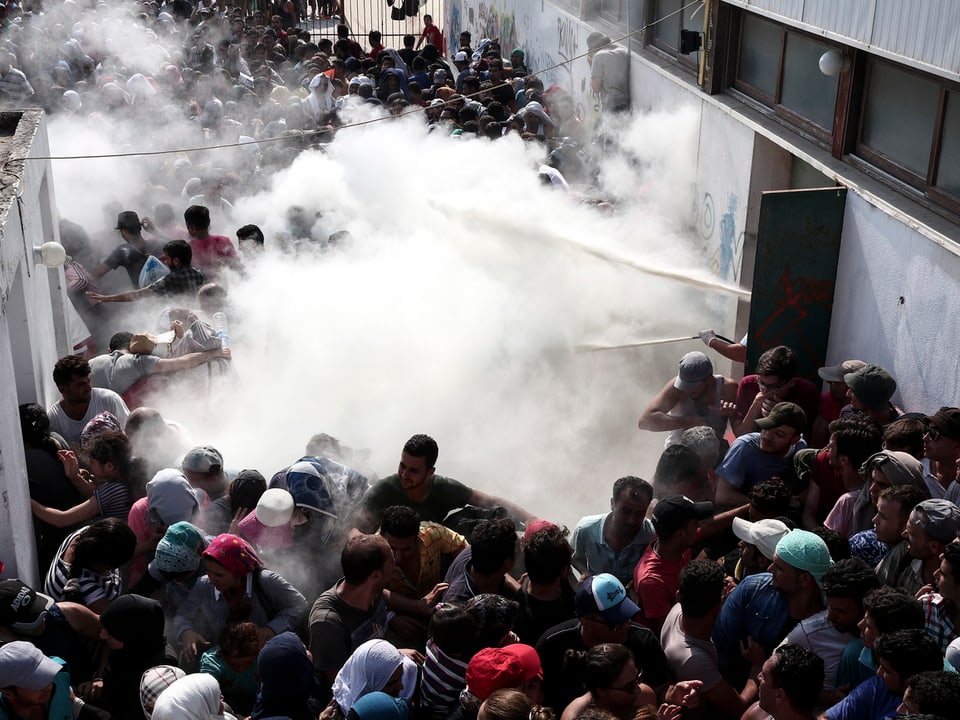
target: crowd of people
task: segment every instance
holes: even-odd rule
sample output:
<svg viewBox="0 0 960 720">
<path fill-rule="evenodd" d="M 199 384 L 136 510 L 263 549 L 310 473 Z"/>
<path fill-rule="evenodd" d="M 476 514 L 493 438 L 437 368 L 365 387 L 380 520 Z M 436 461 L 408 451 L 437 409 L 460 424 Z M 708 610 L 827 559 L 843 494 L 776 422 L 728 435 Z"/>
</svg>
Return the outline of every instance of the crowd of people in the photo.
<svg viewBox="0 0 960 720">
<path fill-rule="evenodd" d="M 135 347 L 136 336 L 118 331 L 105 355 L 61 357 L 52 371 L 61 399 L 49 408 L 27 403 L 20 411 L 43 587 L 8 578 L 0 584 L 0 718 L 99 717 L 472 718 L 591 720 L 703 718 L 869 720 L 891 716 L 948 720 L 960 699 L 960 556 L 958 490 L 960 408 L 944 407 L 932 414 L 908 413 L 892 403 L 897 383 L 883 367 L 853 359 L 818 370 L 825 390 L 797 374 L 794 350 L 780 345 L 761 354 L 754 372 L 737 381 L 717 373 L 705 352 L 689 352 L 640 416 L 640 430 L 668 434 L 651 482 L 629 475 L 613 482 L 609 511 L 584 516 L 571 531 L 511 501 L 435 473 L 440 449 L 431 436 L 415 434 L 402 447 L 396 473 L 379 479 L 367 455 L 324 433 L 309 438 L 301 458 L 289 466 L 229 472 L 221 452 L 209 445 L 186 447 L 182 429 L 142 402 L 164 387 L 131 390 L 165 372 L 161 363 L 231 365 L 228 347 L 170 358 L 153 355 L 164 342 Z M 203 296 L 218 296 L 219 284 L 181 286 L 173 345 L 192 334 L 223 345 Z M 724 344 L 719 351 L 742 358 L 742 343 Z"/>
<path fill-rule="evenodd" d="M 61 398 L 48 408 L 28 402 L 19 411 L 42 585 L 11 578 L 0 581 L 0 718 L 136 718 L 599 720 L 702 718 L 870 720 L 892 716 L 949 720 L 960 702 L 960 507 L 960 407 L 899 409 L 894 377 L 879 365 L 852 359 L 818 371 L 824 387 L 798 375 L 796 353 L 785 345 L 767 349 L 742 380 L 716 374 L 710 352 L 743 364 L 746 346 L 701 333 L 707 352 L 690 352 L 640 415 L 640 431 L 667 434 L 651 481 L 630 475 L 613 481 L 608 510 L 600 502 L 570 530 L 505 498 L 436 473 L 440 448 L 429 435 L 415 434 L 402 447 L 396 472 L 380 478 L 366 453 L 322 432 L 308 439 L 302 455 L 286 467 L 248 467 L 209 444 L 197 446 L 150 402 L 189 383 L 214 384 L 232 372 L 233 331 L 243 331 L 228 302 L 227 286 L 271 244 L 344 243 L 343 233 L 314 238 L 315 218 L 301 206 L 287 209 L 288 235 L 267 240 L 258 225 L 242 225 L 231 237 L 211 233 L 237 224 L 233 200 L 250 192 L 299 152 L 329 138 L 360 107 L 401 115 L 414 111 L 446 135 L 588 140 L 568 94 L 540 83 L 517 48 L 504 57 L 496 41 L 447 43 L 431 18 L 396 51 L 371 31 L 366 50 L 342 25 L 338 42 L 315 42 L 299 24 L 307 10 L 288 1 L 267 8 L 183 2 L 88 6 L 70 0 L 57 7 L 5 5 L 0 95 L 9 107 L 35 103 L 74 122 L 121 127 L 129 121 L 188 127 L 197 143 L 211 148 L 199 163 L 177 155 L 152 166 L 140 212 L 111 205 L 109 234 L 61 221 L 71 301 L 91 332 L 82 352 L 62 357 L 50 371 Z M 595 92 L 611 113 L 627 106 L 618 68 L 623 54 L 597 33 L 589 37 Z M 115 310 L 135 302 L 157 307 L 157 327 L 142 333 Z M 112 43 L 121 31 L 163 52 L 123 56 Z M 214 152 L 213 146 L 248 140 L 252 145 Z"/>
</svg>

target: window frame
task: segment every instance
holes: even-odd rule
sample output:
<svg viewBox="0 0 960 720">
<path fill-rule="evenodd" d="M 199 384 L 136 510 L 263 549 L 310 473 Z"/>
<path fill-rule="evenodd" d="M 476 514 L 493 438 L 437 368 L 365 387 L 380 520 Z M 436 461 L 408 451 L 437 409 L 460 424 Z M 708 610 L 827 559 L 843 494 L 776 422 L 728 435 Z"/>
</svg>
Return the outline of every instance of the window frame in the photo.
<svg viewBox="0 0 960 720">
<path fill-rule="evenodd" d="M 826 41 L 823 37 L 801 31 L 795 28 L 780 24 L 753 13 L 741 13 L 739 25 L 735 69 L 734 67 L 732 88 L 757 103 L 783 123 L 798 130 L 805 136 L 827 150 L 832 150 L 837 116 L 841 105 L 842 91 L 842 80 L 838 80 L 837 94 L 834 100 L 833 120 L 830 127 L 825 127 L 789 108 L 781 104 L 787 44 L 787 36 L 792 33 L 832 49 L 845 50 L 842 46 Z M 771 96 L 762 90 L 741 79 L 740 72 L 744 47 L 744 25 L 748 17 L 761 20 L 778 28 L 780 37 L 775 95 Z"/>
<path fill-rule="evenodd" d="M 646 33 L 645 43 L 649 48 L 653 48 L 678 62 L 681 66 L 694 71 L 699 71 L 699 55 L 707 50 L 703 46 L 698 52 L 685 55 L 680 53 L 680 39 L 679 32 L 685 28 L 686 11 L 695 11 L 701 9 L 699 0 L 679 0 L 682 11 L 679 18 L 678 31 L 675 48 L 668 45 L 657 36 L 655 27 L 649 27 Z M 660 8 L 660 0 L 646 0 L 647 13 L 645 15 L 647 25 L 652 25 L 658 22 L 658 12 Z M 697 31 L 702 35 L 702 29 Z M 704 7 L 702 12 L 707 12 Z"/>
</svg>

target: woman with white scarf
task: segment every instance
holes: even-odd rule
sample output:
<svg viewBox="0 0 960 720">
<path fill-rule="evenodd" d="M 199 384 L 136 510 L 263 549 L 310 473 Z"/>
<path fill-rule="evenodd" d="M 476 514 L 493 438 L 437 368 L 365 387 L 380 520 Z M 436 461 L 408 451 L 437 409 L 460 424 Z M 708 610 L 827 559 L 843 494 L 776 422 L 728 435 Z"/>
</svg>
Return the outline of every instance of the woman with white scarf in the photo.
<svg viewBox="0 0 960 720">
<path fill-rule="evenodd" d="M 407 686 L 413 689 L 416 679 L 416 665 L 411 661 L 413 682 L 404 682 L 406 673 L 404 658 L 392 644 L 384 640 L 374 639 L 361 644 L 352 654 L 337 675 L 332 686 L 333 699 L 340 713 L 333 712 L 333 717 L 346 717 L 356 702 L 362 697 L 373 692 L 383 692 L 393 697 L 409 697 L 410 693 L 404 691 Z M 331 713 L 325 712 L 325 717 L 330 717 Z"/>
<path fill-rule="evenodd" d="M 213 676 L 203 673 L 195 673 L 174 681 L 157 699 L 152 714 L 152 720 L 237 720 L 232 714 L 225 712 L 219 684 Z"/>
</svg>

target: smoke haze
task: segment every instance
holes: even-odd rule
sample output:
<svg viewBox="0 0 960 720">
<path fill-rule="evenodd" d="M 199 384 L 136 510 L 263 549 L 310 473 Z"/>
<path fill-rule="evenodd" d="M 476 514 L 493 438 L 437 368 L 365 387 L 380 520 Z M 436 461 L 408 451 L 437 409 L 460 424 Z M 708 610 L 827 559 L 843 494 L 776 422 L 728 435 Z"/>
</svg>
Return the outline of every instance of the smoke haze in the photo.
<svg viewBox="0 0 960 720">
<path fill-rule="evenodd" d="M 210 231 L 234 237 L 236 228 L 252 222 L 264 229 L 268 252 L 247 264 L 247 277 L 228 277 L 235 376 L 209 391 L 183 386 L 155 400 L 164 416 L 184 424 L 193 442 L 218 447 L 230 468 L 256 467 L 267 476 L 301 456 L 311 434 L 327 431 L 352 448 L 370 448 L 370 464 L 382 476 L 394 472 L 403 442 L 415 432 L 431 434 L 441 446 L 437 471 L 488 492 L 513 499 L 533 513 L 572 526 L 581 515 L 606 511 L 612 481 L 626 473 L 651 478 L 665 435 L 637 431 L 639 411 L 674 372 L 680 355 L 703 346 L 697 341 L 620 352 L 576 353 L 577 343 L 617 342 L 687 335 L 718 323 L 708 304 L 708 292 L 583 252 L 582 245 L 633 263 L 709 279 L 695 231 L 690 227 L 697 114 L 683 111 L 640 116 L 623 132 L 623 149 L 603 168 L 604 193 L 619 203 L 615 213 L 580 203 L 541 184 L 535 170 L 543 151 L 512 136 L 493 142 L 428 135 L 418 117 L 341 130 L 326 151 L 306 151 L 271 178 L 262 192 L 233 199 L 233 216 Z M 82 223 L 91 232 L 107 230 L 102 207 L 112 201 L 150 217 L 157 202 L 172 200 L 145 187 L 152 170 L 173 164 L 171 157 L 53 162 L 60 216 Z M 56 115 L 49 126 L 53 155 L 169 147 L 174 140 L 195 148 L 199 133 L 185 121 L 155 124 L 83 121 Z M 335 231 L 349 230 L 350 240 L 324 251 L 281 252 L 276 239 L 288 231 L 287 208 L 299 205 L 314 222 L 310 235 L 319 244 Z M 158 308 L 128 307 L 132 330 L 155 329 Z M 195 166 L 220 164 L 223 150 L 188 156 Z M 172 201 L 179 218 L 188 203 L 183 196 Z"/>
</svg>

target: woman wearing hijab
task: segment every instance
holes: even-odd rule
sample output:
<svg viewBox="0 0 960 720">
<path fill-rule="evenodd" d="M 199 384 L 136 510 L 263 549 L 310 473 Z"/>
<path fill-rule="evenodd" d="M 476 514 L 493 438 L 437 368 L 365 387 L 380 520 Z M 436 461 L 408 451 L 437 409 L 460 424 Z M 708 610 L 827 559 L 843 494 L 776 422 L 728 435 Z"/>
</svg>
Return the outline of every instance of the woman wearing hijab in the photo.
<svg viewBox="0 0 960 720">
<path fill-rule="evenodd" d="M 209 504 L 209 497 L 201 490 L 192 488 L 182 471 L 174 468 L 167 468 L 157 472 L 146 485 L 146 497 L 138 500 L 133 504 L 126 522 L 137 537 L 137 551 L 134 560 L 130 567 L 130 584 L 135 584 L 143 575 L 153 555 L 156 545 L 166 528 L 180 521 L 196 522 L 202 507 Z"/>
<path fill-rule="evenodd" d="M 374 639 L 363 643 L 355 650 L 338 673 L 332 685 L 333 703 L 336 711 L 333 717 L 344 718 L 360 698 L 371 692 L 381 691 L 393 697 L 399 697 L 403 689 L 403 657 L 392 644 L 384 640 Z"/>
<path fill-rule="evenodd" d="M 157 698 L 152 715 L 152 720 L 236 720 L 232 714 L 226 712 L 222 700 L 221 691 L 216 679 L 204 673 L 190 674 L 176 681 Z"/>
<path fill-rule="evenodd" d="M 921 462 L 906 452 L 882 450 L 867 458 L 858 474 L 866 481 L 857 491 L 849 492 L 839 499 L 824 522 L 825 526 L 847 537 L 873 527 L 872 519 L 876 513 L 876 503 L 880 493 L 887 487 L 898 485 L 912 485 L 922 492 L 925 497 L 929 497 L 929 491 L 924 480 L 924 471 Z"/>
<path fill-rule="evenodd" d="M 203 552 L 207 575 L 199 578 L 177 613 L 174 623 L 174 636 L 182 649 L 186 660 L 191 662 L 209 645 L 211 640 L 219 638 L 228 623 L 250 621 L 257 625 L 263 640 L 298 627 L 307 609 L 306 599 L 281 576 L 265 568 L 254 550 L 247 541 L 237 535 L 223 534 L 216 537 Z"/>
<path fill-rule="evenodd" d="M 147 669 L 142 676 L 139 688 L 141 705 L 144 713 L 145 720 L 151 720 L 156 701 L 160 695 L 176 681 L 186 676 L 185 672 L 178 667 L 169 665 L 160 665 Z"/>
<path fill-rule="evenodd" d="M 100 616 L 102 628 L 101 636 L 110 650 L 105 671 L 102 678 L 80 688 L 78 694 L 85 695 L 111 713 L 114 717 L 135 718 L 141 713 L 140 684 L 144 671 L 170 661 L 165 656 L 164 616 L 162 607 L 157 601 L 137 595 L 121 595 Z"/>
<path fill-rule="evenodd" d="M 406 701 L 391 696 L 382 692 L 374 692 L 365 695 L 356 702 L 348 714 L 347 720 L 408 720 L 408 707 Z"/>
<path fill-rule="evenodd" d="M 65 510 L 83 501 L 83 497 L 66 474 L 60 453 L 66 452 L 66 441 L 59 442 L 51 433 L 49 418 L 45 409 L 36 403 L 19 405 L 19 415 L 24 447 L 30 498 L 48 507 Z M 54 527 L 39 519 L 34 524 L 38 555 L 38 563 L 41 568 L 48 567 L 62 541 L 78 527 Z"/>
<path fill-rule="evenodd" d="M 317 714 L 308 707 L 309 702 L 319 691 L 315 678 L 313 664 L 302 641 L 292 632 L 284 632 L 269 640 L 261 651 L 257 663 L 260 680 L 256 703 L 250 720 L 263 720 L 274 717 L 285 717 L 291 720 L 314 720 Z"/>
<path fill-rule="evenodd" d="M 148 571 L 129 592 L 149 596 L 161 588 L 165 614 L 172 620 L 199 578 L 204 574 L 202 555 L 207 546 L 204 536 L 195 526 L 187 522 L 178 522 L 168 528 L 157 545 L 153 561 L 148 566 Z"/>
</svg>

